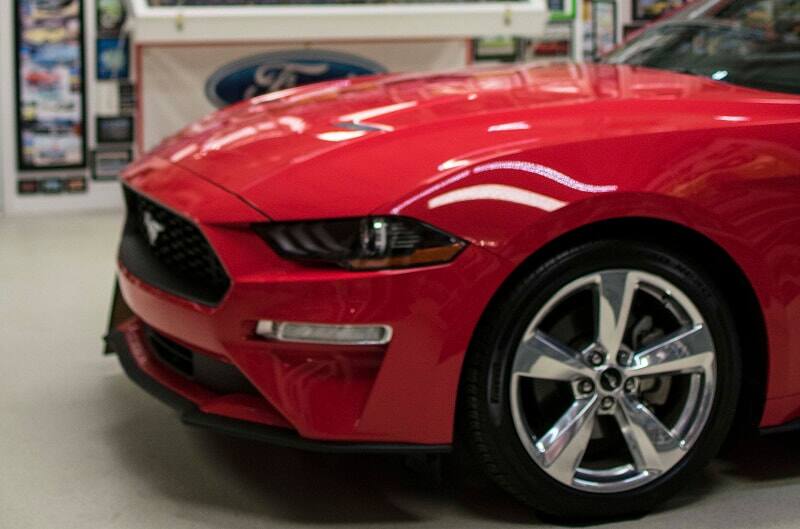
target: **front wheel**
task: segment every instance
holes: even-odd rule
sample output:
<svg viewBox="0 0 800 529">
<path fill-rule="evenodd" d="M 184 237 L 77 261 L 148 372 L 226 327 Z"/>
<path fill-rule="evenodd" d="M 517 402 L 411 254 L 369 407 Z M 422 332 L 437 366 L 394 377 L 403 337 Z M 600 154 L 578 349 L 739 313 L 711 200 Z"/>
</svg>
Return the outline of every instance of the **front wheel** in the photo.
<svg viewBox="0 0 800 529">
<path fill-rule="evenodd" d="M 462 390 L 461 423 L 472 450 L 490 477 L 511 493 L 542 512 L 573 519 L 594 519 L 642 513 L 680 488 L 685 479 L 715 455 L 730 428 L 739 393 L 740 362 L 733 316 L 715 282 L 692 259 L 658 247 L 634 242 L 609 240 L 589 243 L 560 254 L 540 266 L 506 293 L 493 317 L 482 323 L 466 359 Z"/>
</svg>

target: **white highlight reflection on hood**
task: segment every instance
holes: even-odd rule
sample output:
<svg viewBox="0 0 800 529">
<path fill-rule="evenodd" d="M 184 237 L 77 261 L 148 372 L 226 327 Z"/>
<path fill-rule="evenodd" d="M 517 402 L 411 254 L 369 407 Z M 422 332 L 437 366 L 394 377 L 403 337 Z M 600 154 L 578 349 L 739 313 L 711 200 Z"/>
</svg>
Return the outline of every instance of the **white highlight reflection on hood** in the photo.
<svg viewBox="0 0 800 529">
<path fill-rule="evenodd" d="M 532 127 L 526 122 L 519 121 L 517 122 L 512 122 L 493 125 L 487 128 L 488 132 L 516 131 L 519 130 L 528 130 Z"/>
<path fill-rule="evenodd" d="M 408 198 L 391 210 L 391 214 L 399 214 L 408 206 L 422 199 L 474 174 L 497 170 L 517 170 L 543 177 L 572 189 L 588 193 L 600 193 L 617 191 L 618 186 L 614 185 L 598 186 L 580 182 L 552 168 L 538 164 L 522 161 L 506 160 L 481 164 L 471 169 L 463 170 Z M 566 202 L 522 188 L 501 184 L 481 184 L 443 193 L 427 201 L 428 208 L 432 209 L 446 205 L 469 200 L 499 200 L 521 204 L 547 211 L 554 211 L 564 206 Z"/>
<path fill-rule="evenodd" d="M 282 116 L 277 119 L 278 123 L 286 127 L 295 133 L 299 134 L 304 132 L 308 127 L 307 123 L 302 118 L 295 116 L 290 116 Z"/>
<path fill-rule="evenodd" d="M 199 148 L 196 143 L 191 143 L 171 155 L 170 160 L 173 163 L 177 163 L 189 156 L 195 153 Z"/>
<path fill-rule="evenodd" d="M 549 212 L 555 211 L 565 206 L 565 202 L 534 192 L 512 186 L 497 184 L 486 184 L 467 187 L 444 193 L 428 201 L 428 208 L 433 209 L 450 204 L 474 200 L 494 200 L 508 202 L 536 208 Z"/>
<path fill-rule="evenodd" d="M 337 121 L 359 123 L 389 114 L 414 107 L 418 104 L 416 100 L 412 100 L 404 102 L 373 108 L 345 115 L 339 117 Z"/>
<path fill-rule="evenodd" d="M 499 161 L 476 166 L 472 172 L 476 174 L 488 171 L 501 170 L 516 170 L 538 175 L 575 190 L 588 193 L 599 193 L 612 192 L 617 190 L 619 186 L 613 185 L 608 185 L 600 186 L 583 183 L 576 180 L 552 168 L 538 164 L 521 161 Z"/>
<path fill-rule="evenodd" d="M 202 149 L 206 151 L 216 150 L 220 150 L 224 147 L 257 134 L 257 129 L 252 126 L 248 126 L 218 137 L 213 137 L 205 142 Z"/>
</svg>

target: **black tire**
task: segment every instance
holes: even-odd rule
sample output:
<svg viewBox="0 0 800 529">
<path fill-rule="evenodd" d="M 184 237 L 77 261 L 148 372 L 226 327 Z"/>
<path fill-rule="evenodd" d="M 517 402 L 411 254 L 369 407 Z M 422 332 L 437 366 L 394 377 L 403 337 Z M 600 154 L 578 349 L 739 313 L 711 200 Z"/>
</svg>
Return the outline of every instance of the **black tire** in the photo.
<svg viewBox="0 0 800 529">
<path fill-rule="evenodd" d="M 653 244 L 621 240 L 602 240 L 584 244 L 560 253 L 537 265 L 527 274 L 505 289 L 481 322 L 466 357 L 459 398 L 458 435 L 470 457 L 495 482 L 518 499 L 542 513 L 570 522 L 616 518 L 643 514 L 681 489 L 692 475 L 704 467 L 717 453 L 731 427 L 739 396 L 741 364 L 735 321 L 721 288 L 694 258 Z M 589 492 L 568 486 L 554 479 L 535 463 L 520 441 L 511 416 L 509 391 L 511 362 L 525 330 L 539 309 L 562 287 L 571 281 L 591 273 L 619 268 L 638 269 L 663 278 L 684 291 L 702 314 L 712 335 L 716 352 L 717 383 L 710 414 L 701 433 L 690 450 L 675 466 L 656 479 L 632 490 L 608 493 Z"/>
</svg>

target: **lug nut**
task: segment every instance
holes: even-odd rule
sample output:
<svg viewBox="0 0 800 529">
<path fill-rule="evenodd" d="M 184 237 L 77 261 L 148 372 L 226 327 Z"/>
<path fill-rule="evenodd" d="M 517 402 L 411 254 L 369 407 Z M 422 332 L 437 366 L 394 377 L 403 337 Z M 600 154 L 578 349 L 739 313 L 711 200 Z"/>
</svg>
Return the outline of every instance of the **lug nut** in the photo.
<svg viewBox="0 0 800 529">
<path fill-rule="evenodd" d="M 635 392 L 636 391 L 638 387 L 638 383 L 636 379 L 634 378 L 630 378 L 625 381 L 624 388 L 626 392 L 631 393 Z"/>
<path fill-rule="evenodd" d="M 602 399 L 601 404 L 601 408 L 606 411 L 611 409 L 614 405 L 614 399 L 611 397 L 606 397 Z"/>
<path fill-rule="evenodd" d="M 594 390 L 594 383 L 588 379 L 584 379 L 579 383 L 578 387 L 579 391 L 583 394 L 591 394 Z"/>
<path fill-rule="evenodd" d="M 603 364 L 605 359 L 603 354 L 599 352 L 594 352 L 589 355 L 588 359 L 590 364 L 595 367 L 599 366 Z"/>
<path fill-rule="evenodd" d="M 620 351 L 617 356 L 617 361 L 620 366 L 627 366 L 629 363 L 630 358 L 630 354 L 626 351 Z"/>
</svg>

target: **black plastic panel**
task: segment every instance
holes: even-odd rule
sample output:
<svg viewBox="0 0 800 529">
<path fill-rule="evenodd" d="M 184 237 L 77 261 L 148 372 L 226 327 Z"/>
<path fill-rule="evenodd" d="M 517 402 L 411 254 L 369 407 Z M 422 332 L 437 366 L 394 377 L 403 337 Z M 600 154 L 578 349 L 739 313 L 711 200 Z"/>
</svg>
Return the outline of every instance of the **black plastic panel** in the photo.
<svg viewBox="0 0 800 529">
<path fill-rule="evenodd" d="M 218 394 L 259 394 L 258 390 L 249 381 L 234 365 L 221 361 L 204 354 L 195 352 L 148 328 L 146 335 L 151 349 L 156 357 L 164 364 L 181 375 Z"/>
</svg>

